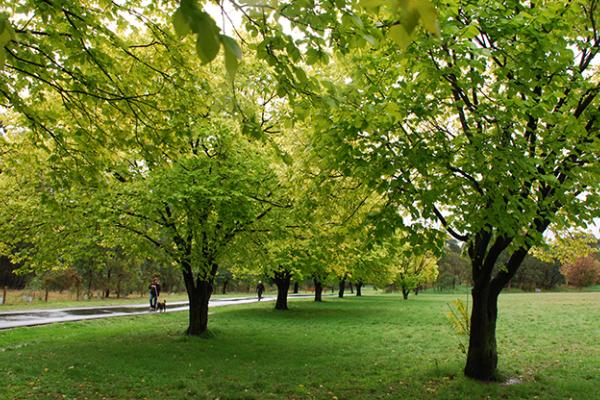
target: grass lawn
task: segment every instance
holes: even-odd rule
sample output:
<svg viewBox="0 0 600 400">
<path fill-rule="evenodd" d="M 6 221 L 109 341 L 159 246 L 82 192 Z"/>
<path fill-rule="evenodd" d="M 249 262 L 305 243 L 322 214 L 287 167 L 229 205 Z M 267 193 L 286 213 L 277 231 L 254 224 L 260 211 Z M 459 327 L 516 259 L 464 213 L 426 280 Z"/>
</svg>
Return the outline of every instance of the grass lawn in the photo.
<svg viewBox="0 0 600 400">
<path fill-rule="evenodd" d="M 539 293 L 501 295 L 498 341 L 501 373 L 509 377 L 519 377 L 522 383 L 512 385 L 486 384 L 467 380 L 461 375 L 465 356 L 458 351 L 457 340 L 446 320 L 447 305 L 456 295 L 421 294 L 406 301 L 395 295 L 332 298 L 321 304 L 294 299 L 288 312 L 272 311 L 273 302 L 213 309 L 210 319 L 211 336 L 207 338 L 188 338 L 181 335 L 186 325 L 187 313 L 157 314 L 0 331 L 0 399 L 349 399 L 598 399 L 600 367 L 600 293 Z"/>
</svg>

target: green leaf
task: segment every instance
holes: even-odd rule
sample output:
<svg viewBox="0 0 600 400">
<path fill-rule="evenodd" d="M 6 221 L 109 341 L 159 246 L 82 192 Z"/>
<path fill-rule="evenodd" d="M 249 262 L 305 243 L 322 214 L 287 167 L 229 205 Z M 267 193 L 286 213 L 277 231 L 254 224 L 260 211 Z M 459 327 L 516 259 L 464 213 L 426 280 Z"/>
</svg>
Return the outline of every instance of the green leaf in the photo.
<svg viewBox="0 0 600 400">
<path fill-rule="evenodd" d="M 242 51 L 240 47 L 236 41 L 232 38 L 225 35 L 221 35 L 221 41 L 223 45 L 225 54 L 225 65 L 228 75 L 232 78 L 234 77 L 238 69 L 239 61 L 242 57 Z"/>
<path fill-rule="evenodd" d="M 240 47 L 236 41 L 232 38 L 226 35 L 221 35 L 221 40 L 223 44 L 225 51 L 231 53 L 237 60 L 241 60 L 242 58 L 242 51 Z"/>
<path fill-rule="evenodd" d="M 197 33 L 196 49 L 201 61 L 205 64 L 211 62 L 217 56 L 220 47 L 219 32 L 218 28 L 213 18 L 205 12 L 201 12 L 194 21 L 195 30 Z"/>
<path fill-rule="evenodd" d="M 427 0 L 423 0 L 416 2 L 415 6 L 419 12 L 420 18 L 421 23 L 426 30 L 432 34 L 438 37 L 440 36 L 440 31 L 437 12 L 434 6 Z"/>
<path fill-rule="evenodd" d="M 7 15 L 5 14 L 0 14 L 0 47 L 4 47 L 13 37 L 13 30 Z"/>
<path fill-rule="evenodd" d="M 371 9 L 376 8 L 384 4 L 385 4 L 385 0 L 360 0 L 359 5 L 364 8 Z"/>
<path fill-rule="evenodd" d="M 391 39 L 403 49 L 407 47 L 411 42 L 411 38 L 404 27 L 398 24 L 392 26 L 389 31 L 389 35 Z"/>
<path fill-rule="evenodd" d="M 176 12 L 174 13 L 173 18 L 173 23 L 176 33 L 179 38 L 183 38 L 189 33 L 191 29 L 185 17 L 181 8 L 178 8 Z"/>
</svg>

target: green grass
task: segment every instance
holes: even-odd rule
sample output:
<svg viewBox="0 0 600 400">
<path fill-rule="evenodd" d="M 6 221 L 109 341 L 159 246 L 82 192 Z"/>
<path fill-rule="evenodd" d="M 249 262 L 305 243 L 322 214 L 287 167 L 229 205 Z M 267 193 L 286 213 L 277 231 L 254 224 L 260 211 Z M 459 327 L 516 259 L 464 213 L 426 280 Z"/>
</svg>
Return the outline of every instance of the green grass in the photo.
<svg viewBox="0 0 600 400">
<path fill-rule="evenodd" d="M 520 378 L 522 382 L 514 385 L 486 384 L 465 379 L 461 374 L 465 356 L 458 351 L 457 340 L 446 320 L 447 304 L 457 296 L 420 295 L 405 301 L 394 295 L 328 299 L 322 304 L 301 300 L 292 301 L 289 312 L 272 311 L 273 302 L 215 309 L 210 316 L 210 335 L 206 338 L 189 338 L 182 335 L 188 317 L 185 312 L 109 319 L 0 331 L 0 399 L 15 399 L 282 399 L 535 399 L 597 399 L 600 370 L 600 293 L 541 293 L 501 295 L 498 335 L 500 370 L 505 376 Z"/>
</svg>

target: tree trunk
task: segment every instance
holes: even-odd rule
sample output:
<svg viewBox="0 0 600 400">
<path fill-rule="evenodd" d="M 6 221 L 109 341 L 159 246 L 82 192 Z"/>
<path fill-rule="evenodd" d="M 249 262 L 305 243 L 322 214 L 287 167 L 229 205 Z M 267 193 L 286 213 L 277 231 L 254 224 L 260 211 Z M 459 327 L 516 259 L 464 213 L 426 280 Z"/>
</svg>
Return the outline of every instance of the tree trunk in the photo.
<svg viewBox="0 0 600 400">
<path fill-rule="evenodd" d="M 2 303 L 3 305 L 6 304 L 7 291 L 7 287 L 6 284 L 3 288 L 3 292 Z"/>
<path fill-rule="evenodd" d="M 207 262 L 209 266 L 209 271 L 203 276 L 198 275 L 194 280 L 193 271 L 189 259 L 185 259 L 181 261 L 183 275 L 189 302 L 189 324 L 185 334 L 192 336 L 198 336 L 206 332 L 208 324 L 208 306 L 210 298 L 213 292 L 213 283 L 218 269 L 218 265 L 209 259 Z"/>
<path fill-rule="evenodd" d="M 227 290 L 228 282 L 229 284 L 229 279 L 225 279 L 223 283 L 222 290 L 222 294 L 226 294 Z"/>
<path fill-rule="evenodd" d="M 354 294 L 354 291 L 352 282 L 349 282 L 349 287 L 351 295 L 352 294 Z"/>
<path fill-rule="evenodd" d="M 314 283 L 315 287 L 315 296 L 314 301 L 317 302 L 322 302 L 322 294 L 323 288 L 322 283 L 319 279 L 315 278 L 313 278 Z"/>
<path fill-rule="evenodd" d="M 282 270 L 274 273 L 274 280 L 277 286 L 277 298 L 275 308 L 277 310 L 288 310 L 287 301 L 287 297 L 289 289 L 291 278 L 291 272 L 287 270 Z"/>
<path fill-rule="evenodd" d="M 104 296 L 105 298 L 109 298 L 110 292 L 110 284 L 111 278 L 112 268 L 108 268 L 107 277 L 106 287 L 104 292 Z"/>
<path fill-rule="evenodd" d="M 404 300 L 407 300 L 408 298 L 408 294 L 409 296 L 410 291 L 407 287 L 403 286 L 402 287 L 402 292 Z"/>
<path fill-rule="evenodd" d="M 338 296 L 339 298 L 343 298 L 344 297 L 345 285 L 345 278 L 341 278 L 339 282 L 339 289 Z"/>
<path fill-rule="evenodd" d="M 89 301 L 92 297 L 92 293 L 93 275 L 93 271 L 91 268 L 88 275 L 88 294 L 87 292 L 88 299 Z"/>
<path fill-rule="evenodd" d="M 117 299 L 120 299 L 121 293 L 121 281 L 123 277 L 122 276 L 118 276 L 117 278 L 116 295 Z"/>
<path fill-rule="evenodd" d="M 464 372 L 466 376 L 476 379 L 488 381 L 494 378 L 498 360 L 495 331 L 496 330 L 497 310 L 497 300 L 498 296 L 491 291 L 489 282 L 481 287 L 472 289 L 472 294 L 473 302 L 471 316 L 469 346 L 467 356 L 467 361 Z"/>
<path fill-rule="evenodd" d="M 46 302 L 48 302 L 48 298 L 49 290 L 46 286 L 45 291 L 44 302 L 48 303 Z"/>
<path fill-rule="evenodd" d="M 415 287 L 414 292 L 415 295 L 418 295 L 420 290 L 420 286 L 416 286 L 418 287 Z"/>
<path fill-rule="evenodd" d="M 296 280 L 294 283 L 293 290 L 294 295 L 299 293 L 299 284 Z"/>
<path fill-rule="evenodd" d="M 361 295 L 362 297 L 362 289 L 363 283 L 360 281 L 359 280 L 356 284 L 356 296 L 360 297 Z"/>
<path fill-rule="evenodd" d="M 203 281 L 197 280 L 196 284 L 192 291 L 188 291 L 189 307 L 189 325 L 187 329 L 186 334 L 190 336 L 199 336 L 207 330 L 208 322 L 208 305 L 213 289 L 212 283 L 205 280 Z"/>
</svg>

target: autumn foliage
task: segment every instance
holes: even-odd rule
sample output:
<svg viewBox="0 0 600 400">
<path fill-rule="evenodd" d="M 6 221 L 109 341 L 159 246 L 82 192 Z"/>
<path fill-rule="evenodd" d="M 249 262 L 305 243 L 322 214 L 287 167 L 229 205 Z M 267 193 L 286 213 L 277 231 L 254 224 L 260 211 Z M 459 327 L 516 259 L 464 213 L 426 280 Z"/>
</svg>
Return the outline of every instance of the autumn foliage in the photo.
<svg viewBox="0 0 600 400">
<path fill-rule="evenodd" d="M 577 258 L 574 262 L 561 266 L 561 272 L 565 277 L 568 284 L 577 287 L 584 287 L 592 285 L 596 283 L 600 283 L 600 261 L 597 260 L 593 254 L 585 257 Z"/>
</svg>

